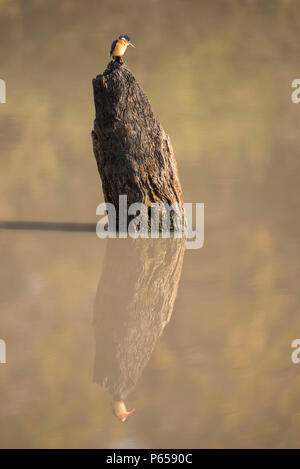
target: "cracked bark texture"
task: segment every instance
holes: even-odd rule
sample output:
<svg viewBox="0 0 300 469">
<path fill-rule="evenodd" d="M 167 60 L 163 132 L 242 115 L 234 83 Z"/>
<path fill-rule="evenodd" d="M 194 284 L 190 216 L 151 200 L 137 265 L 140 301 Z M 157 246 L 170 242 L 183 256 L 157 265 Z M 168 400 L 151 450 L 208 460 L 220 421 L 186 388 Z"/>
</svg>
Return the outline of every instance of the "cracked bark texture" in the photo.
<svg viewBox="0 0 300 469">
<path fill-rule="evenodd" d="M 177 165 L 170 139 L 154 115 L 149 101 L 136 79 L 126 65 L 111 61 L 104 73 L 97 76 L 93 81 L 94 97 L 96 116 L 92 133 L 93 149 L 102 183 L 105 202 L 113 203 L 115 207 L 119 207 L 119 195 L 126 194 L 128 198 L 128 205 L 137 202 L 142 202 L 148 207 L 153 203 L 165 203 L 169 204 L 178 203 L 183 212 L 183 200 Z"/>
<path fill-rule="evenodd" d="M 171 318 L 176 297 L 181 273 L 186 242 L 182 239 L 128 239 L 109 239 L 102 272 L 96 296 L 94 308 L 94 328 L 96 344 L 96 349 L 94 369 L 94 380 L 108 390 L 112 397 L 117 400 L 124 399 L 135 386 L 144 369 L 147 365 L 158 339 Z"/>
</svg>

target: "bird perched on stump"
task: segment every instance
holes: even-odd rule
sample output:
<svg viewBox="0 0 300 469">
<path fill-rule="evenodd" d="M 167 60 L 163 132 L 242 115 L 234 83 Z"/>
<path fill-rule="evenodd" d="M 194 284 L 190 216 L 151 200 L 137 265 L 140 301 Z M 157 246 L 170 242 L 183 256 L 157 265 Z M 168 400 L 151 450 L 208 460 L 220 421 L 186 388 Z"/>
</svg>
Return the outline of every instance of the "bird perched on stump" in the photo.
<svg viewBox="0 0 300 469">
<path fill-rule="evenodd" d="M 135 46 L 130 42 L 130 38 L 126 35 L 122 35 L 111 44 L 111 49 L 110 54 L 113 60 L 118 61 L 116 62 L 123 63 L 122 58 L 126 51 L 128 46 L 135 48 Z"/>
</svg>

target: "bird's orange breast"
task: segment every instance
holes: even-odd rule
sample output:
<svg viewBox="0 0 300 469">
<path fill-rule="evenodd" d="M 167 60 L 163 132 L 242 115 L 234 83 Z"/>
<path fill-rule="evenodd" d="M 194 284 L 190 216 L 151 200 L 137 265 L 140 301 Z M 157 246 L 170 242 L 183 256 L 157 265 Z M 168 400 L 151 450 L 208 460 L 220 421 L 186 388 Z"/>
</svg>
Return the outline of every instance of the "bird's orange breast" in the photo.
<svg viewBox="0 0 300 469">
<path fill-rule="evenodd" d="M 117 57 L 118 56 L 123 56 L 127 48 L 127 45 L 121 40 L 119 40 L 116 45 L 112 53 L 112 55 Z"/>
</svg>

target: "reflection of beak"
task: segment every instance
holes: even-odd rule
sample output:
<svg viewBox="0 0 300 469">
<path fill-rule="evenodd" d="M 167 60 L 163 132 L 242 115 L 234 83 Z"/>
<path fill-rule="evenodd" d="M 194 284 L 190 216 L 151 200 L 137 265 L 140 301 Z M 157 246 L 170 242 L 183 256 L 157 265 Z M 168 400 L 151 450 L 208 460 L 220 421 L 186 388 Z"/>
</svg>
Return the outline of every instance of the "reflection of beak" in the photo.
<svg viewBox="0 0 300 469">
<path fill-rule="evenodd" d="M 136 47 L 131 43 L 129 41 L 128 45 L 134 48 Z"/>
</svg>

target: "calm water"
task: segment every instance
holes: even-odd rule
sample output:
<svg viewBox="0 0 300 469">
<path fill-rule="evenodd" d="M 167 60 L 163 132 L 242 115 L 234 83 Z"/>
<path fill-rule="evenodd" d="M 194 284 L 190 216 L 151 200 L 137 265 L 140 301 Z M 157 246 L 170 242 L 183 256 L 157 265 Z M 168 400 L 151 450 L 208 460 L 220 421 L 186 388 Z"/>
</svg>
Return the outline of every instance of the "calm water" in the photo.
<svg viewBox="0 0 300 469">
<path fill-rule="evenodd" d="M 291 81 L 298 77 L 299 23 L 295 2 L 255 2 L 241 7 L 239 2 L 204 2 L 201 9 L 198 2 L 145 2 L 147 24 L 141 26 L 139 2 L 131 1 L 112 16 L 109 2 L 74 2 L 15 2 L 12 11 L 0 3 L 1 39 L 7 42 L 0 60 L 0 77 L 7 82 L 7 105 L 0 104 L 0 220 L 96 222 L 95 208 L 103 199 L 90 139 L 94 111 L 90 79 L 106 67 L 109 44 L 120 31 L 129 33 L 137 49 L 128 52 L 126 61 L 149 96 L 154 109 L 171 138 L 178 161 L 185 202 L 205 202 L 205 245 L 198 251 L 185 250 L 181 242 L 173 240 L 99 240 L 94 233 L 73 233 L 38 231 L 0 231 L 1 266 L 0 299 L 0 339 L 6 340 L 7 364 L 0 364 L 0 447 L 50 448 L 213 447 L 299 447 L 300 415 L 300 366 L 291 362 L 291 340 L 300 337 L 299 294 L 300 223 L 298 217 L 300 205 L 299 107 L 290 101 Z M 137 410 L 122 424 L 111 409 L 122 398 L 128 410 Z M 176 39 L 180 28 L 181 40 L 176 54 L 171 58 L 166 45 Z"/>
</svg>

